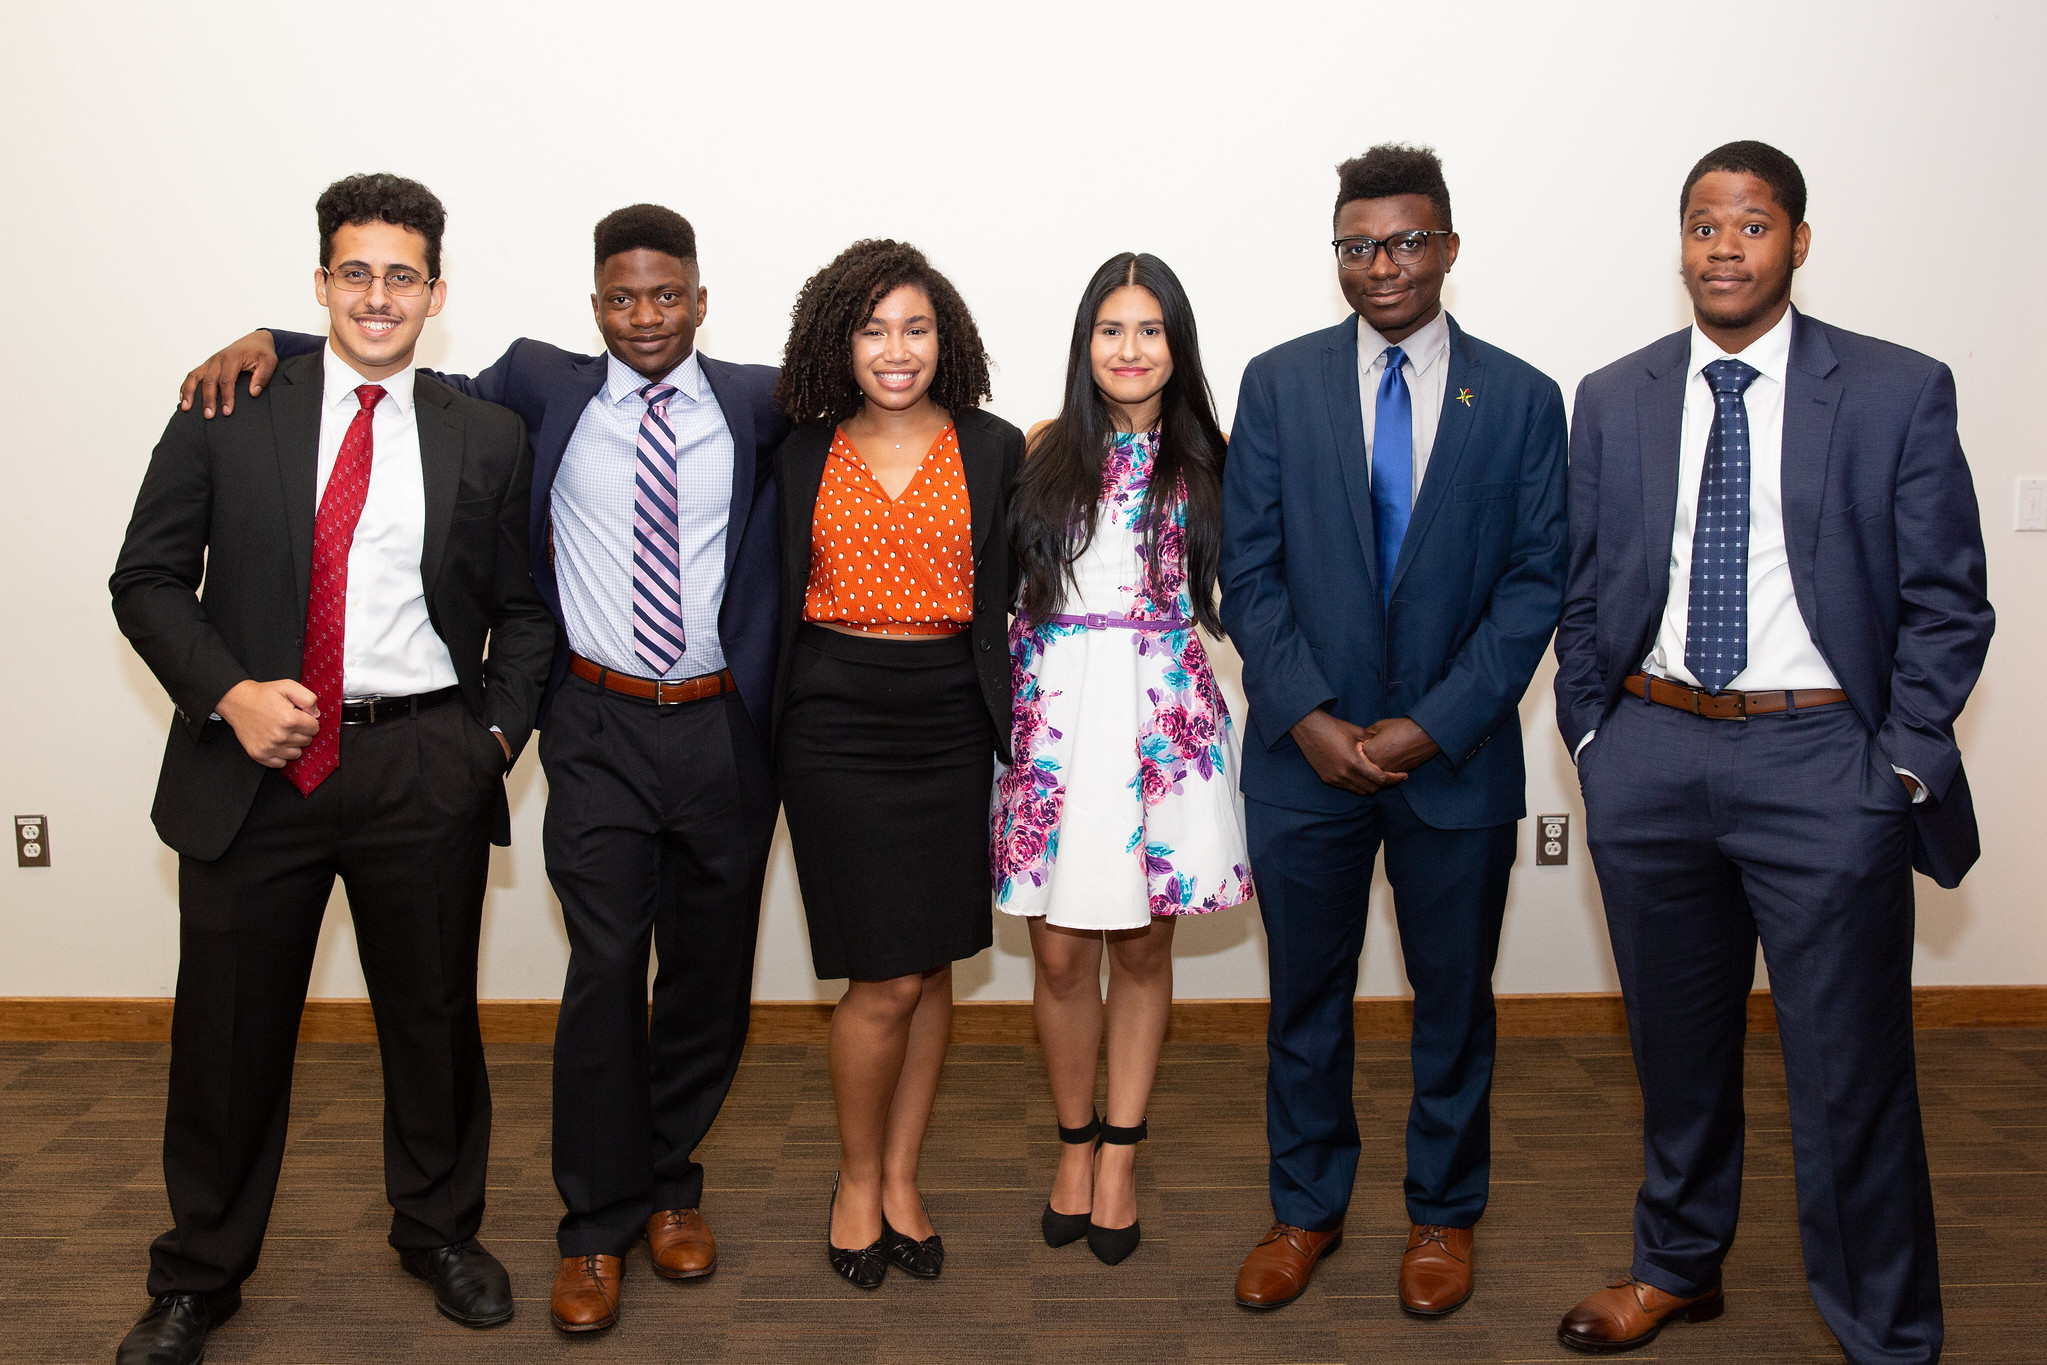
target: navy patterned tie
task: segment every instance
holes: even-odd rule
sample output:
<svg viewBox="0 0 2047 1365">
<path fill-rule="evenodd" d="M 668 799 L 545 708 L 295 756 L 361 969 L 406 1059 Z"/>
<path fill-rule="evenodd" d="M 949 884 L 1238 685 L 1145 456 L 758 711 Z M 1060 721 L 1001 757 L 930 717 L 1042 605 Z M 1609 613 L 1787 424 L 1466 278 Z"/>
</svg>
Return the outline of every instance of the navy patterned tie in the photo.
<svg viewBox="0 0 2047 1365">
<path fill-rule="evenodd" d="M 650 383 L 639 390 L 647 405 L 638 433 L 635 501 L 633 607 L 636 653 L 654 678 L 665 677 L 681 659 L 686 647 L 680 599 L 676 437 L 667 420 L 667 405 L 678 389 L 666 383 Z"/>
<path fill-rule="evenodd" d="M 1707 364 L 1703 372 L 1713 391 L 1715 409 L 1706 445 L 1693 532 L 1685 666 L 1708 692 L 1716 694 L 1747 666 L 1747 606 L 1750 512 L 1750 444 L 1744 392 L 1760 373 L 1741 361 L 1725 358 Z"/>
</svg>

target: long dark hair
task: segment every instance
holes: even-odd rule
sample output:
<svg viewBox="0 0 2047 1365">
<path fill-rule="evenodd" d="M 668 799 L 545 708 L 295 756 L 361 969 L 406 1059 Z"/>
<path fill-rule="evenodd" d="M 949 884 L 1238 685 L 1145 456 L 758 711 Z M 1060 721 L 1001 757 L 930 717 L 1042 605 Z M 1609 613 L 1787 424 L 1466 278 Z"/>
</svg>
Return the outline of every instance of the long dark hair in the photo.
<svg viewBox="0 0 2047 1365">
<path fill-rule="evenodd" d="M 886 296 L 901 285 L 922 287 L 933 305 L 939 344 L 939 358 L 930 392 L 931 400 L 952 415 L 979 405 L 990 393 L 988 359 L 973 318 L 954 286 L 914 246 L 885 238 L 855 242 L 805 282 L 794 304 L 783 366 L 774 396 L 777 405 L 792 422 L 835 425 L 859 412 L 864 398 L 851 370 L 851 340 Z"/>
<path fill-rule="evenodd" d="M 1039 623 L 1063 609 L 1075 562 L 1091 544 L 1102 487 L 1104 461 L 1115 427 L 1107 402 L 1095 384 L 1091 355 L 1092 335 L 1101 306 L 1117 290 L 1131 285 L 1148 290 L 1159 302 L 1173 368 L 1162 394 L 1159 444 L 1142 518 L 1148 584 L 1163 584 L 1160 545 L 1178 499 L 1186 500 L 1184 567 L 1195 620 L 1213 635 L 1223 634 L 1215 599 L 1221 530 L 1221 477 L 1226 445 L 1200 359 L 1195 320 L 1187 295 L 1174 272 L 1157 256 L 1125 252 L 1106 261 L 1091 278 L 1075 316 L 1062 411 L 1040 434 L 1023 466 L 1009 504 L 1010 534 L 1026 578 L 1022 615 Z"/>
</svg>

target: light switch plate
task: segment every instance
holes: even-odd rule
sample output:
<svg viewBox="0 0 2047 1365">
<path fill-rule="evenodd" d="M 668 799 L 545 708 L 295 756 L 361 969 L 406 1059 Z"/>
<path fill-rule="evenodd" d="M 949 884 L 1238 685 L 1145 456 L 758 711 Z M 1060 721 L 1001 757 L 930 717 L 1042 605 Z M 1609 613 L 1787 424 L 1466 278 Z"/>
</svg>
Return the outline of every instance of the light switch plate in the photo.
<svg viewBox="0 0 2047 1365">
<path fill-rule="evenodd" d="M 2018 531 L 2047 531 L 2047 478 L 2019 478 L 2017 482 L 2014 529 Z"/>
</svg>

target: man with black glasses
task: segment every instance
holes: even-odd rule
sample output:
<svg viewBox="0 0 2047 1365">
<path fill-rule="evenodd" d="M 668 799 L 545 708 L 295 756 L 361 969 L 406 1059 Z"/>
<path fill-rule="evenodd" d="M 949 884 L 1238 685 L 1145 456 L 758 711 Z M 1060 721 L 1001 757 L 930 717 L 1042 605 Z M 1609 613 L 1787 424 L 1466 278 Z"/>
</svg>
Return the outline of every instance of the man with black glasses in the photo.
<svg viewBox="0 0 2047 1365">
<path fill-rule="evenodd" d="M 424 185 L 385 174 L 336 181 L 317 201 L 321 255 L 314 286 L 330 326 L 316 350 L 278 368 L 274 385 L 210 427 L 195 413 L 174 414 L 151 459 L 111 584 L 116 619 L 176 706 L 152 816 L 163 840 L 179 853 L 180 948 L 164 1141 L 164 1178 L 175 1225 L 151 1247 L 150 1308 L 119 1347 L 119 1365 L 189 1365 L 202 1359 L 207 1332 L 236 1311 L 261 1250 L 285 1147 L 296 1041 L 323 914 L 337 875 L 346 887 L 384 1064 L 384 1182 L 393 1213 L 389 1238 L 407 1272 L 430 1282 L 440 1312 L 467 1327 L 491 1327 L 513 1316 L 506 1271 L 475 1239 L 484 1208 L 491 1107 L 476 1008 L 476 961 L 491 842 L 509 842 L 503 776 L 531 731 L 556 633 L 525 564 L 531 455 L 519 419 L 417 372 L 414 346 L 447 295 L 439 270 L 445 210 Z"/>
<path fill-rule="evenodd" d="M 1383 843 L 1414 1008 L 1406 1189 L 1410 1226 L 1398 1282 L 1402 1308 L 1424 1318 L 1454 1312 L 1473 1292 L 1473 1227 L 1486 1206 L 1495 1018 L 1491 980 L 1525 792 L 1517 708 L 1559 615 L 1565 552 L 1563 405 L 1557 385 L 1521 361 L 1464 333 L 1441 308 L 1440 293 L 1459 248 L 1439 159 L 1428 150 L 1385 144 L 1340 167 L 1334 242 L 1338 280 L 1356 315 L 1257 357 L 1245 372 L 1225 480 L 1222 617 L 1242 657 L 1249 712 L 1243 774 L 1251 855 L 1270 949 L 1268 1116 L 1274 1225 L 1242 1264 L 1235 1296 L 1245 1308 L 1277 1308 L 1304 1292 L 1316 1262 L 1340 1242 L 1361 1145 L 1352 1094 L 1355 990 L 1375 860 Z"/>
</svg>

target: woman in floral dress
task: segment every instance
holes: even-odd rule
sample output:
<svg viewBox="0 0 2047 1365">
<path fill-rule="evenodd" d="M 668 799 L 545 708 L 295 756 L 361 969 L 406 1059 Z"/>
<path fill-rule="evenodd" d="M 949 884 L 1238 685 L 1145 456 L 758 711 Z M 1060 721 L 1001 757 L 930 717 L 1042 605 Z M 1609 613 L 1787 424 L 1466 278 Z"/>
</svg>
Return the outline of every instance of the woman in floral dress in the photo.
<svg viewBox="0 0 2047 1365">
<path fill-rule="evenodd" d="M 1201 369 L 1192 312 L 1177 277 L 1157 257 L 1124 253 L 1104 264 L 1091 281 L 1076 317 L 1063 412 L 1037 428 L 1010 504 L 1011 536 L 1025 573 L 1021 608 L 1011 631 L 1014 763 L 996 781 L 991 853 L 998 909 L 1029 918 L 1036 969 L 1035 1008 L 1064 1147 L 1042 1228 L 1050 1246 L 1086 1238 L 1097 1256 L 1113 1265 L 1139 1244 L 1134 1165 L 1172 998 L 1172 935 L 1178 917 L 1236 907 L 1253 895 L 1237 782 L 1239 744 L 1196 626 L 1220 635 L 1215 600 L 1224 440 Z M 1106 1031 L 1108 1055 L 1106 1118 L 1093 1107 L 1097 1056 Z M 1105 943 L 1111 967 L 1105 1000 L 1099 981 Z"/>
</svg>

